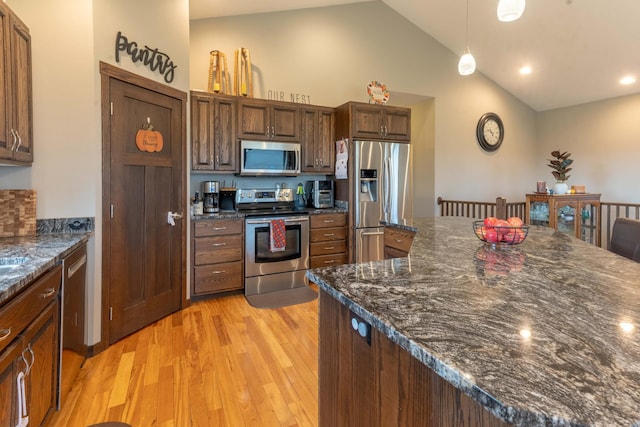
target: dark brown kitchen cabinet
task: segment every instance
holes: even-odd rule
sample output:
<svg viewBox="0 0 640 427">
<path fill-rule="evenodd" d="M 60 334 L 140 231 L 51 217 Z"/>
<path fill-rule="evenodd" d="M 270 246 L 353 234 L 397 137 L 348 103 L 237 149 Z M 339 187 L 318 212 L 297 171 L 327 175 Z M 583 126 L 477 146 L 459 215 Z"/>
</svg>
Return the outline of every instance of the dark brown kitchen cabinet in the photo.
<svg viewBox="0 0 640 427">
<path fill-rule="evenodd" d="M 62 280 L 61 267 L 57 266 L 30 285 L 0 309 L 0 403 L 5 409 L 0 416 L 0 427 L 17 425 L 21 415 L 29 417 L 29 425 L 41 426 L 57 405 L 59 345 L 59 292 Z M 25 402 L 26 414 L 19 410 L 19 399 Z M 19 378 L 23 378 L 24 394 L 17 383 Z"/>
<path fill-rule="evenodd" d="M 388 140 L 401 142 L 405 141 L 409 142 L 411 138 L 411 110 L 407 108 L 373 104 L 369 104 L 354 102 L 350 102 L 341 106 L 337 109 L 342 119 L 349 121 L 350 134 L 352 138 L 371 140 Z"/>
<path fill-rule="evenodd" d="M 432 370 L 323 290 L 321 289 L 319 307 L 319 360 L 318 365 L 319 387 L 319 427 L 348 426 L 445 426 L 506 427 L 506 423 L 497 418 L 471 398 L 438 375 Z"/>
<path fill-rule="evenodd" d="M 4 409 L 0 413 L 0 427 L 12 427 L 16 426 L 17 394 L 16 381 L 17 375 L 20 370 L 25 368 L 25 365 L 20 366 L 20 357 L 23 349 L 22 340 L 18 339 L 10 346 L 0 353 L 0 398 Z"/>
<path fill-rule="evenodd" d="M 192 170 L 231 172 L 237 172 L 236 111 L 236 98 L 217 94 L 191 91 L 191 128 L 192 150 Z"/>
<path fill-rule="evenodd" d="M 240 290 L 244 288 L 244 220 L 237 218 L 232 219 L 217 219 L 193 221 L 192 246 L 192 295 L 199 296 L 219 293 L 234 290 Z"/>
<path fill-rule="evenodd" d="M 29 166 L 33 161 L 32 96 L 31 40 L 28 27 L 9 9 L 5 3 L 0 2 L 0 113 L 4 117 L 0 117 L 0 162 L 4 163 Z"/>
<path fill-rule="evenodd" d="M 300 107 L 296 104 L 251 98 L 238 98 L 238 137 L 242 139 L 261 140 L 271 140 L 291 142 L 296 142 L 300 141 Z"/>
<path fill-rule="evenodd" d="M 301 108 L 301 132 L 303 144 L 301 148 L 303 161 L 302 166 L 302 172 L 315 172 L 325 174 L 330 174 L 334 172 L 335 156 L 335 139 L 334 134 L 335 116 L 334 109 L 326 107 L 305 106 Z"/>
<path fill-rule="evenodd" d="M 347 219 L 346 213 L 336 213 L 332 214 L 316 214 L 310 216 L 310 269 L 331 266 L 341 265 L 347 263 L 347 246 L 346 241 L 347 235 L 347 231 L 346 227 Z"/>
</svg>

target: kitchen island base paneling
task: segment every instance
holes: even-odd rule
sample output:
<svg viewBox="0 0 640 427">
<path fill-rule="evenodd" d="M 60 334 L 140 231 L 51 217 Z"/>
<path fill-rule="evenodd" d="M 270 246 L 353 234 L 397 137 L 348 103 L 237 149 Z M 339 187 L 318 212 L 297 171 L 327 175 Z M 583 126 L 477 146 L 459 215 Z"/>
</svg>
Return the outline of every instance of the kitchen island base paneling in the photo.
<svg viewBox="0 0 640 427">
<path fill-rule="evenodd" d="M 508 425 L 495 417 L 472 399 L 440 377 L 433 371 L 377 330 L 369 326 L 356 316 L 345 306 L 321 289 L 319 316 L 320 325 L 319 336 L 319 427 L 348 426 L 459 426 L 502 427 Z M 367 333 L 364 338 L 351 326 L 354 318 L 364 325 Z"/>
</svg>

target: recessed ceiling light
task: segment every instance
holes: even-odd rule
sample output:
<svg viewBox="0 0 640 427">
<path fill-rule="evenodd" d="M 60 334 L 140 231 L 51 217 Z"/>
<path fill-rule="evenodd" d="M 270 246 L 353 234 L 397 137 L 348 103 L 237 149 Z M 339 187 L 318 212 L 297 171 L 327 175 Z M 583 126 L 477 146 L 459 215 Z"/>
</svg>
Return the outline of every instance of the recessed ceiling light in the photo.
<svg viewBox="0 0 640 427">
<path fill-rule="evenodd" d="M 531 74 L 532 70 L 533 69 L 529 66 L 528 65 L 521 67 L 519 71 L 520 73 L 521 74 L 526 75 Z"/>
<path fill-rule="evenodd" d="M 621 84 L 626 85 L 632 84 L 636 82 L 636 81 L 635 77 L 631 76 L 624 76 L 620 81 Z"/>
</svg>

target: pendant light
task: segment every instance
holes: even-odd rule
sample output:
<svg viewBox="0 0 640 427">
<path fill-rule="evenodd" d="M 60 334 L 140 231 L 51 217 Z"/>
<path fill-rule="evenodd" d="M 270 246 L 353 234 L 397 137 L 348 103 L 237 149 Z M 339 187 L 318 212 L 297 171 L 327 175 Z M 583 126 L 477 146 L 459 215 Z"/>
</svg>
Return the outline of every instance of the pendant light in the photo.
<svg viewBox="0 0 640 427">
<path fill-rule="evenodd" d="M 468 25 L 469 17 L 469 13 L 468 0 L 467 0 L 466 7 L 466 48 L 464 53 L 461 57 L 458 64 L 458 71 L 460 75 L 464 76 L 468 75 L 473 74 L 476 68 L 476 62 L 473 56 L 470 52 L 468 45 L 468 33 L 469 23 Z"/>
<path fill-rule="evenodd" d="M 525 8 L 525 0 L 500 0 L 497 9 L 497 15 L 499 20 L 503 22 L 510 22 L 519 19 L 523 13 Z"/>
</svg>

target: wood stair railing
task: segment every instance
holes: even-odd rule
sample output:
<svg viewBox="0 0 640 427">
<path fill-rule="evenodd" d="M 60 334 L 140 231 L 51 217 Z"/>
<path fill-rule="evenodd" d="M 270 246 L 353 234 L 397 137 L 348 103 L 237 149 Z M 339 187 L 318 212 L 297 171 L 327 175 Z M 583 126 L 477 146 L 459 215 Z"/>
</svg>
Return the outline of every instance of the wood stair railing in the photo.
<svg viewBox="0 0 640 427">
<path fill-rule="evenodd" d="M 481 219 L 490 216 L 494 216 L 501 219 L 506 219 L 513 216 L 517 216 L 524 220 L 525 202 L 514 202 L 508 203 L 504 197 L 498 197 L 495 202 L 460 201 L 454 200 L 446 200 L 438 197 L 437 202 L 440 207 L 440 216 L 458 216 Z"/>
</svg>

